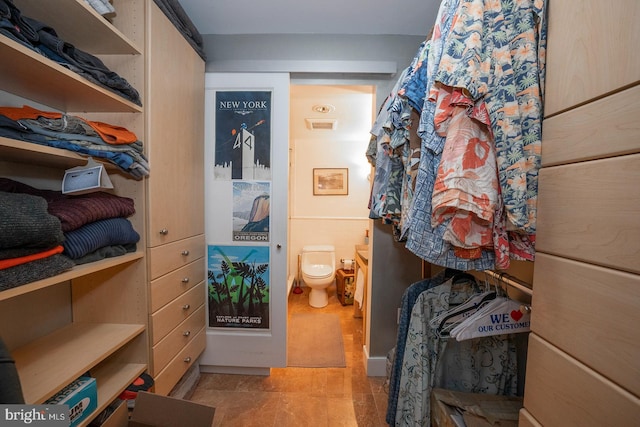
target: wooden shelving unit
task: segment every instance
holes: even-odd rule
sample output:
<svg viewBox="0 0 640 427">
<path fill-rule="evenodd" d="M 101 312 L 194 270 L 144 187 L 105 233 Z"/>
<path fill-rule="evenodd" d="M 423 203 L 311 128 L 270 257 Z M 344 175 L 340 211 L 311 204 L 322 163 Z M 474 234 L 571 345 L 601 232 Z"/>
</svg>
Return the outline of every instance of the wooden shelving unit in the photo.
<svg viewBox="0 0 640 427">
<path fill-rule="evenodd" d="M 0 292 L 0 301 L 7 300 L 15 297 L 42 289 L 46 287 L 55 285 L 61 282 L 88 275 L 92 273 L 104 270 L 114 266 L 121 265 L 140 259 L 144 257 L 144 252 L 139 251 L 114 258 L 109 258 L 91 263 L 76 266 L 70 270 L 59 275 L 34 282 Z"/>
<path fill-rule="evenodd" d="M 0 78 L 3 82 L 3 87 L 10 88 L 11 93 L 24 98 L 36 100 L 57 110 L 68 111 L 97 112 L 142 112 L 141 107 L 111 91 L 87 80 L 78 74 L 26 47 L 4 36 L 0 40 L 0 57 L 4 58 L 0 69 Z"/>
<path fill-rule="evenodd" d="M 111 163 L 104 163 L 114 185 L 114 194 L 134 199 L 136 213 L 129 218 L 141 238 L 136 252 L 76 266 L 64 273 L 0 292 L 0 333 L 16 363 L 25 400 L 29 404 L 41 404 L 87 371 L 96 379 L 98 391 L 98 409 L 80 425 L 87 426 L 93 417 L 108 406 L 132 381 L 149 368 L 147 279 L 146 274 L 146 194 L 144 180 L 135 180 Z M 84 77 L 7 37 L 0 35 L 0 106 L 30 105 L 39 109 L 64 112 L 125 127 L 134 132 L 144 144 L 145 120 L 144 109 L 118 94 L 89 81 Z M 112 24 L 80 0 L 13 0 L 22 15 L 34 18 L 54 28 L 60 37 L 82 50 L 98 57 L 112 70 L 124 78 L 144 96 L 145 80 L 144 35 L 147 0 L 115 0 L 114 5 L 118 13 Z M 52 147 L 0 137 L 0 175 L 43 189 L 59 189 L 65 169 L 86 164 L 86 156 Z"/>
<path fill-rule="evenodd" d="M 25 401 L 38 404 L 43 402 L 59 391 L 61 384 L 68 384 L 94 367 L 145 330 L 145 325 L 73 323 L 65 327 L 49 334 L 11 352 L 19 371 L 25 397 Z"/>
<path fill-rule="evenodd" d="M 14 4 L 20 9 L 23 14 L 32 18 L 46 23 L 55 28 L 60 38 L 71 43 L 79 49 L 97 54 L 124 54 L 141 55 L 141 50 L 129 38 L 87 4 L 73 0 L 44 1 L 40 0 L 14 0 Z"/>
</svg>

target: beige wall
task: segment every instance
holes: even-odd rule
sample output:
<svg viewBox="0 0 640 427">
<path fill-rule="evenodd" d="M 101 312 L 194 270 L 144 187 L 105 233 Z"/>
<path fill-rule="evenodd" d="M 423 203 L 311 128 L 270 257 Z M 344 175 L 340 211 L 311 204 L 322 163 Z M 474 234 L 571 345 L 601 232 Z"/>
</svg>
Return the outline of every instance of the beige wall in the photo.
<svg viewBox="0 0 640 427">
<path fill-rule="evenodd" d="M 303 246 L 308 245 L 328 244 L 336 246 L 336 261 L 339 268 L 340 259 L 354 259 L 355 245 L 365 244 L 365 232 L 370 226 L 368 203 L 370 166 L 365 156 L 368 143 L 366 132 L 361 140 L 342 140 L 329 138 L 329 133 L 326 138 L 304 139 L 295 139 L 293 133 L 291 141 L 290 208 L 289 237 L 289 276 L 298 277 L 298 257 Z M 349 168 L 349 194 L 341 196 L 313 196 L 313 168 Z"/>
</svg>

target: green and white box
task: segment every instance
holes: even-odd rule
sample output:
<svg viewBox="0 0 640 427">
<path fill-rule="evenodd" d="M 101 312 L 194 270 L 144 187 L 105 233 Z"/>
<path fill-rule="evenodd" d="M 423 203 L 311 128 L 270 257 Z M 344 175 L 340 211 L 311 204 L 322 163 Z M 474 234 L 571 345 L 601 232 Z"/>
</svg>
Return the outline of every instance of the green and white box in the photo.
<svg viewBox="0 0 640 427">
<path fill-rule="evenodd" d="M 62 390 L 56 395 L 44 403 L 47 404 L 68 405 L 69 409 L 69 413 L 70 427 L 75 427 L 97 409 L 97 387 L 95 378 L 87 377 L 80 377 Z"/>
</svg>

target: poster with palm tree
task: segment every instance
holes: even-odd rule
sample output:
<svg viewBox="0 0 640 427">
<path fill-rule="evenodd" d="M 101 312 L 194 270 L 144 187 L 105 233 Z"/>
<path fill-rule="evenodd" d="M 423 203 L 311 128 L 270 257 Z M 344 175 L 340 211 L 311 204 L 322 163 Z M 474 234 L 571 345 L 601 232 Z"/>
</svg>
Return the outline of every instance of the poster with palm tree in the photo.
<svg viewBox="0 0 640 427">
<path fill-rule="evenodd" d="M 209 245 L 207 266 L 208 306 L 209 327 L 221 327 L 263 329 L 269 329 L 269 246 L 227 246 Z"/>
</svg>

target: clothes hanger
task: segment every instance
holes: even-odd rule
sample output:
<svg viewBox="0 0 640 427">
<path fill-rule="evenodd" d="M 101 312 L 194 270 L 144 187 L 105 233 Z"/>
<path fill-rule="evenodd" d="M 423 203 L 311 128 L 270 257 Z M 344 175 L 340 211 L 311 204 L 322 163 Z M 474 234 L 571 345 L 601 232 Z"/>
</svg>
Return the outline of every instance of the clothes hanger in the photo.
<svg viewBox="0 0 640 427">
<path fill-rule="evenodd" d="M 461 322 L 450 331 L 450 336 L 455 338 L 458 341 L 474 338 L 488 336 L 515 333 L 526 332 L 530 331 L 530 312 L 521 310 L 522 304 L 518 301 L 512 299 L 507 296 L 499 296 L 494 300 L 486 305 L 478 311 Z"/>
<path fill-rule="evenodd" d="M 492 289 L 485 274 L 484 289 L 478 288 L 476 283 L 476 289 L 477 293 L 469 298 L 461 304 L 453 306 L 448 310 L 435 317 L 430 320 L 430 327 L 435 330 L 436 335 L 440 337 L 448 337 L 450 330 L 466 318 L 470 316 L 478 310 L 496 298 L 498 288 Z"/>
</svg>

